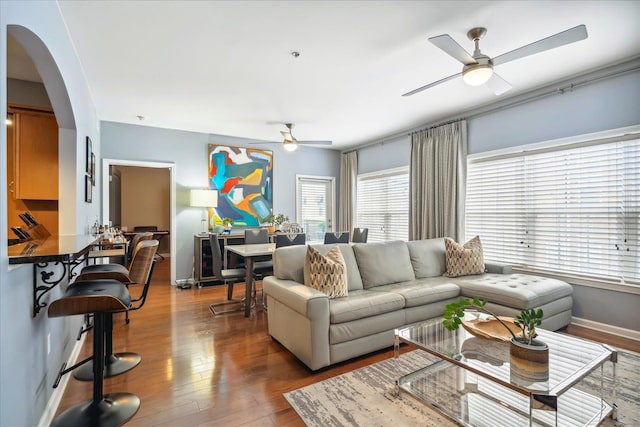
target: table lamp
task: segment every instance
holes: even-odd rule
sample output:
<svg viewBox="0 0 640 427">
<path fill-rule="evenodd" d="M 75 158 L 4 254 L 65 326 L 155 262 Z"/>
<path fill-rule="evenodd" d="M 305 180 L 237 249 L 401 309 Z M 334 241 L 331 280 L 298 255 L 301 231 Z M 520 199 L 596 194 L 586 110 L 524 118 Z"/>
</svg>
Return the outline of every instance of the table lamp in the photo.
<svg viewBox="0 0 640 427">
<path fill-rule="evenodd" d="M 217 207 L 218 192 L 215 190 L 192 189 L 190 192 L 190 207 L 212 208 Z M 208 233 L 208 223 L 207 211 L 205 208 L 205 217 L 201 219 L 202 226 L 201 233 Z"/>
</svg>

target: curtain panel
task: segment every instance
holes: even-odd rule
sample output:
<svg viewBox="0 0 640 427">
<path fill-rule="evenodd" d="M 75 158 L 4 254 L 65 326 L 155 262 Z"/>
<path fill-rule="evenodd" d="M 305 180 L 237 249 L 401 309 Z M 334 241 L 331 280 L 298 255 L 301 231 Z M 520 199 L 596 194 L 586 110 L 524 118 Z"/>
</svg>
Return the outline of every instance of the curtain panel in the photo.
<svg viewBox="0 0 640 427">
<path fill-rule="evenodd" d="M 415 132 L 410 135 L 411 139 L 409 222 L 409 240 L 415 240 L 442 237 L 450 237 L 461 243 L 464 238 L 464 217 L 467 145 L 467 136 L 466 119 L 456 122 Z"/>
<path fill-rule="evenodd" d="M 340 192 L 339 215 L 338 221 L 340 231 L 352 231 L 354 224 L 354 219 L 356 216 L 356 202 L 357 180 L 357 151 L 341 154 L 340 183 Z"/>
</svg>

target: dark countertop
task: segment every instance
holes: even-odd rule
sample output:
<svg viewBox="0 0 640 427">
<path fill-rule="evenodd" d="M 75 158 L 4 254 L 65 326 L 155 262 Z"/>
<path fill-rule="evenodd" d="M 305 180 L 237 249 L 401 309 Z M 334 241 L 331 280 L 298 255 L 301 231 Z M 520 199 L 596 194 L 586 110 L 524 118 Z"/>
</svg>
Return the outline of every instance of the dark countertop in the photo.
<svg viewBox="0 0 640 427">
<path fill-rule="evenodd" d="M 33 240 L 8 247 L 9 264 L 19 264 L 58 261 L 70 261 L 78 258 L 87 253 L 93 244 L 97 242 L 100 236 L 86 235 L 71 235 L 67 236 L 51 236 L 42 240 Z"/>
</svg>

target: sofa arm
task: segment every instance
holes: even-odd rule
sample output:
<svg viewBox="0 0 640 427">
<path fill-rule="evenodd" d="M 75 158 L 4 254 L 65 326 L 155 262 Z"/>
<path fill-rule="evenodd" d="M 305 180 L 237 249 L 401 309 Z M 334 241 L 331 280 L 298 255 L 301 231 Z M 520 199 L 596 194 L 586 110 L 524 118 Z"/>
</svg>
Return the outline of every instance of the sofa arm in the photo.
<svg viewBox="0 0 640 427">
<path fill-rule="evenodd" d="M 512 274 L 513 270 L 512 271 L 512 266 L 508 264 L 498 263 L 497 262 L 487 263 L 485 261 L 485 269 L 487 273 L 504 274 Z"/>
<path fill-rule="evenodd" d="M 327 295 L 317 290 L 300 283 L 290 280 L 277 279 L 274 275 L 263 278 L 263 288 L 265 293 L 295 311 L 312 320 L 329 319 L 329 299 Z"/>
</svg>

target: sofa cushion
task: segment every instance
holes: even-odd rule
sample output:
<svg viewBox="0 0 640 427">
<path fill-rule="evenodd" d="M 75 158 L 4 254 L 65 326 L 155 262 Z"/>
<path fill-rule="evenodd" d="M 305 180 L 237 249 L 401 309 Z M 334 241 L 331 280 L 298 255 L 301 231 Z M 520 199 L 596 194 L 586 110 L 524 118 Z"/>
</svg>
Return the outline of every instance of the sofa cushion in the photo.
<svg viewBox="0 0 640 427">
<path fill-rule="evenodd" d="M 292 280 L 301 283 L 306 283 L 304 275 L 304 265 L 307 247 L 303 245 L 292 246 L 277 248 L 274 252 L 273 256 L 274 276 L 279 279 L 286 280 Z M 349 291 L 358 290 L 362 290 L 363 286 L 355 256 L 350 244 L 337 244 L 342 254 L 345 264 L 347 272 L 347 283 Z M 320 244 L 311 246 L 322 253 L 328 252 L 334 245 L 328 245 Z"/>
<path fill-rule="evenodd" d="M 449 238 L 445 238 L 445 246 L 446 272 L 443 274 L 448 277 L 456 277 L 468 275 L 480 274 L 484 273 L 485 269 L 482 246 L 478 235 L 462 245 Z"/>
<path fill-rule="evenodd" d="M 411 262 L 416 279 L 423 278 L 442 276 L 446 272 L 445 253 L 445 245 L 443 237 L 434 239 L 418 240 L 406 242 L 409 250 Z"/>
<path fill-rule="evenodd" d="M 392 293 L 378 292 L 373 292 L 365 290 L 350 292 L 347 297 L 340 298 L 329 300 L 330 324 L 334 324 L 352 321 L 358 319 L 374 316 L 402 309 L 404 306 L 404 298 L 400 295 Z"/>
<path fill-rule="evenodd" d="M 485 274 L 481 275 L 452 279 L 460 286 L 462 295 L 468 297 L 477 297 L 498 304 L 519 309 L 537 308 L 543 305 L 567 296 L 571 296 L 573 291 L 572 286 L 562 281 L 550 278 L 521 274 L 512 274 L 508 275 L 498 274 Z"/>
<path fill-rule="evenodd" d="M 377 286 L 407 281 L 415 279 L 415 277 L 406 242 L 400 241 L 389 241 L 391 242 L 354 244 L 353 249 L 358 265 L 364 289 L 371 288 Z"/>
<path fill-rule="evenodd" d="M 343 297 L 348 295 L 346 275 L 346 269 L 343 257 L 339 248 L 335 246 L 324 255 L 312 247 L 308 245 L 304 267 L 305 285 L 313 288 L 325 294 L 330 298 Z"/>
<path fill-rule="evenodd" d="M 371 292 L 391 292 L 402 296 L 405 300 L 405 307 L 412 307 L 424 305 L 457 297 L 460 293 L 459 286 L 451 282 L 451 279 L 444 277 L 436 277 L 438 278 L 418 279 L 412 281 L 380 286 L 370 289 Z"/>
</svg>

